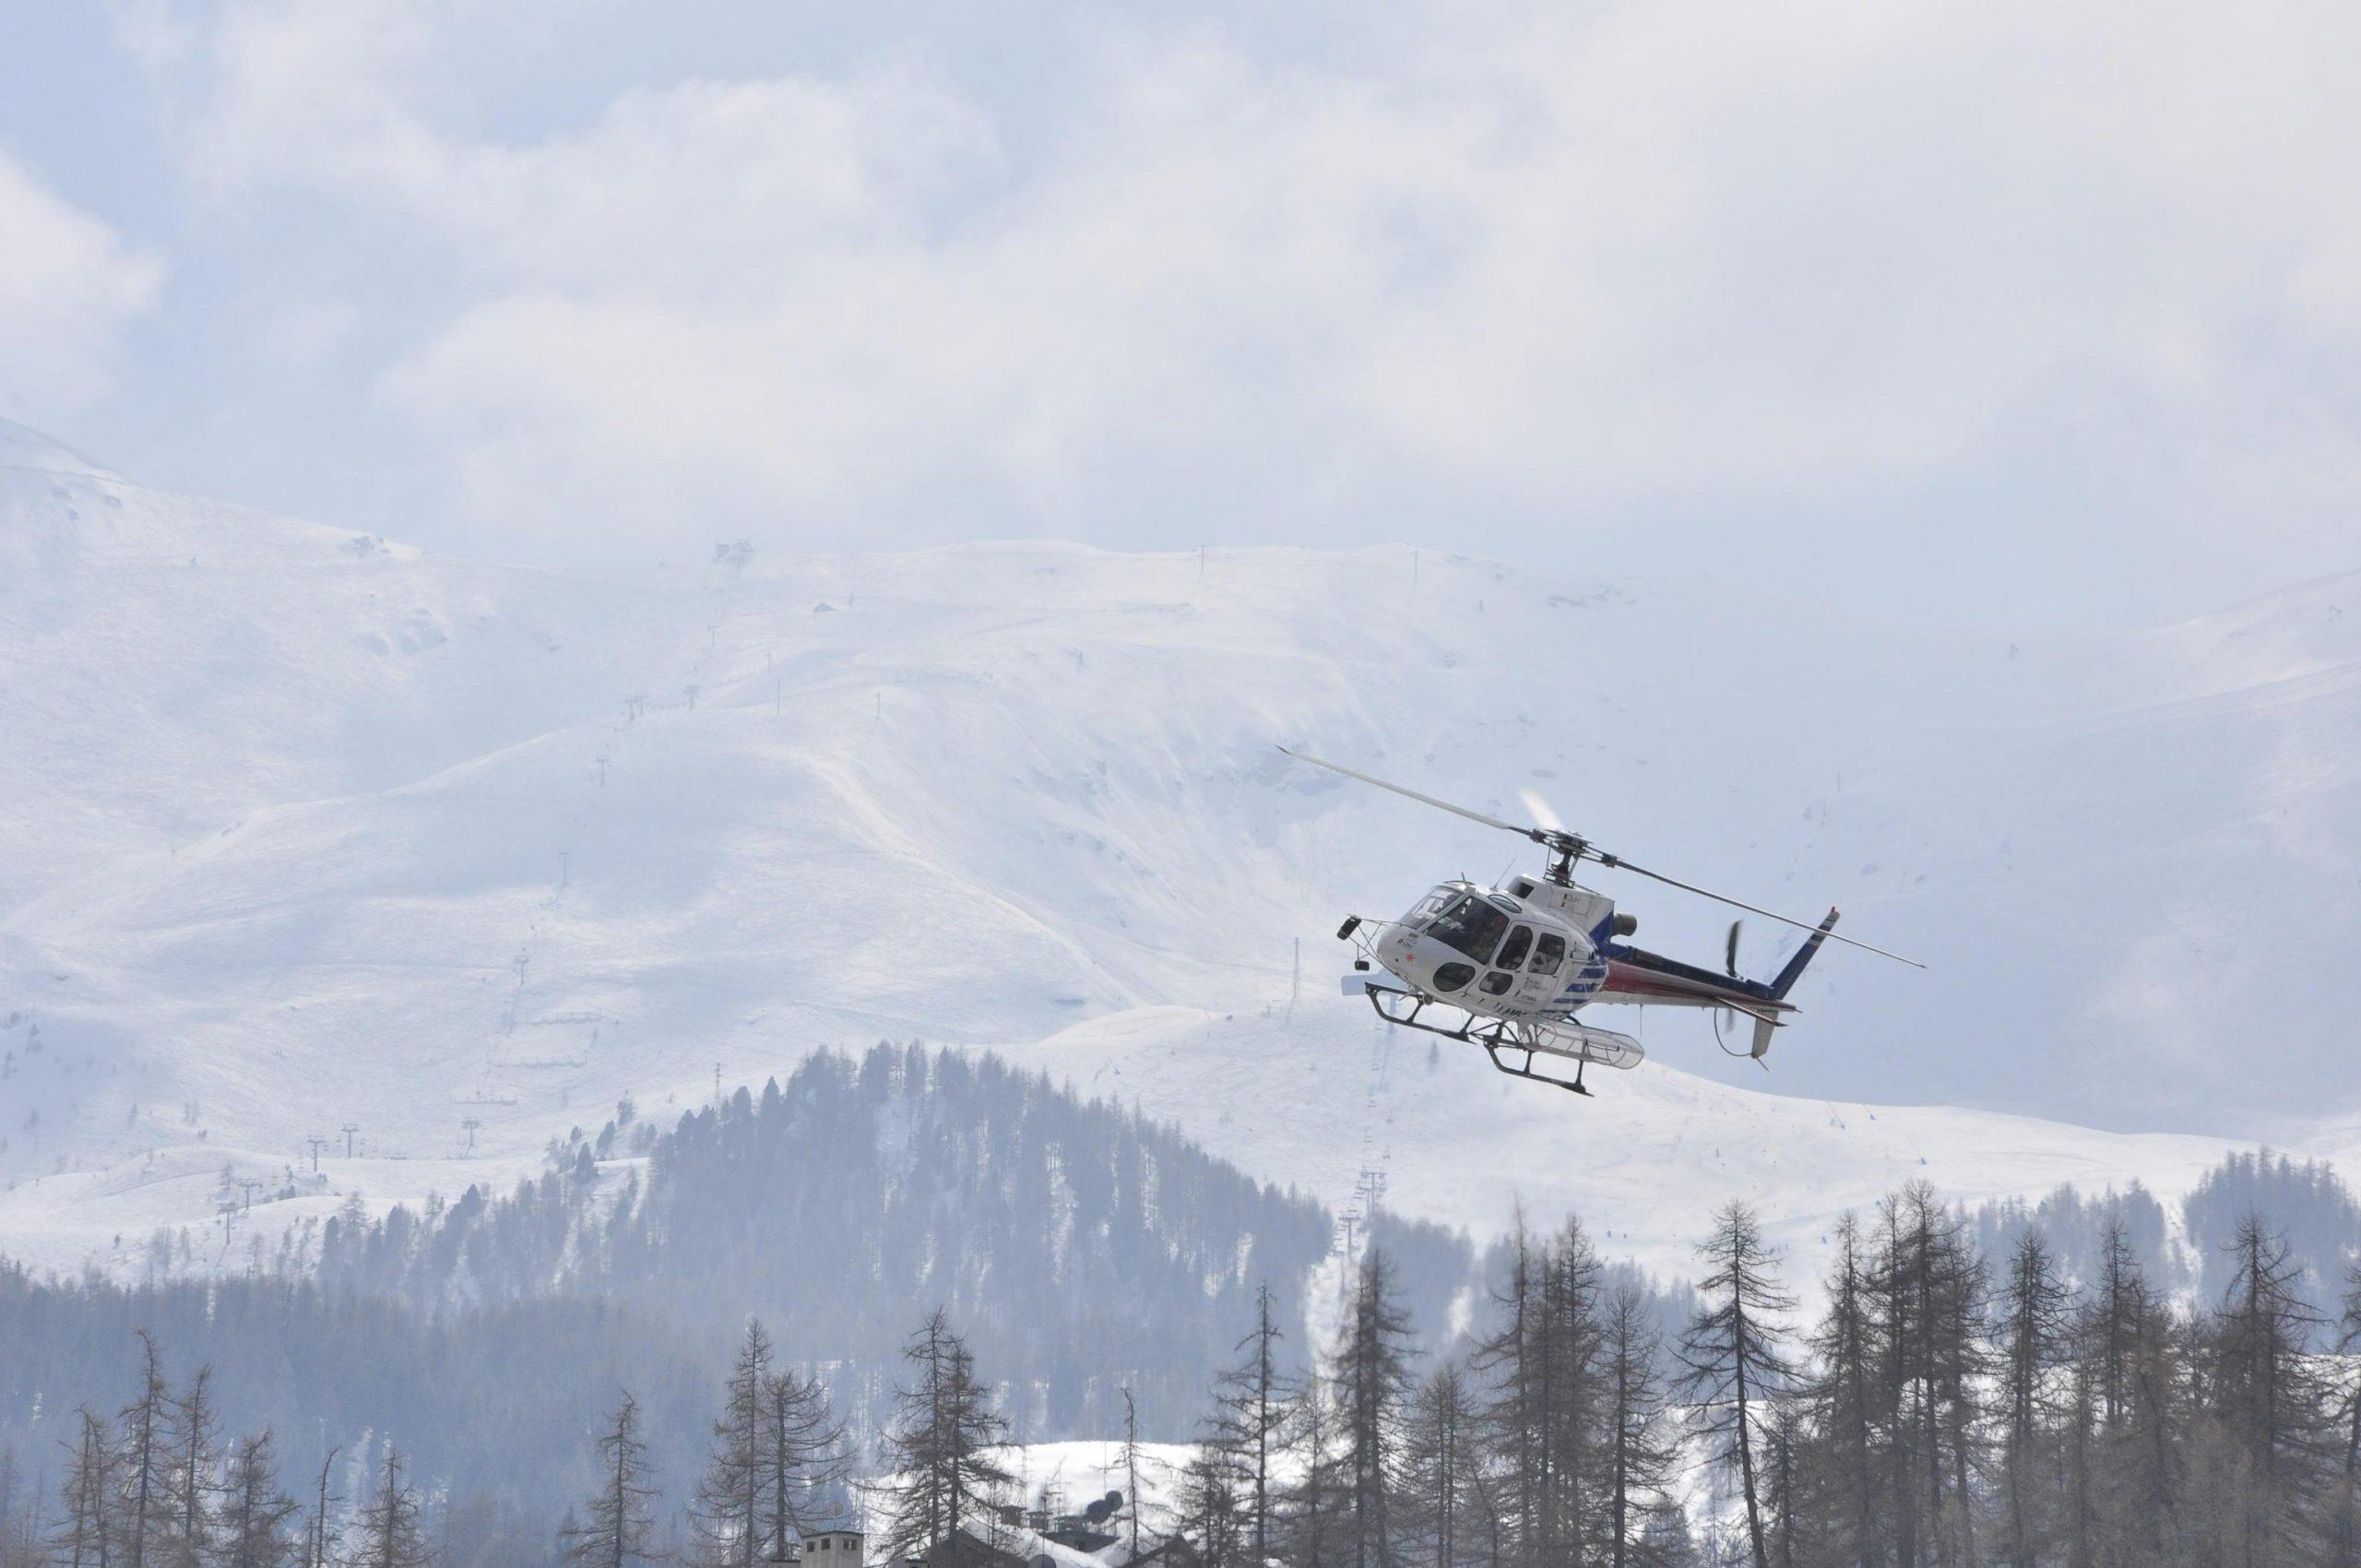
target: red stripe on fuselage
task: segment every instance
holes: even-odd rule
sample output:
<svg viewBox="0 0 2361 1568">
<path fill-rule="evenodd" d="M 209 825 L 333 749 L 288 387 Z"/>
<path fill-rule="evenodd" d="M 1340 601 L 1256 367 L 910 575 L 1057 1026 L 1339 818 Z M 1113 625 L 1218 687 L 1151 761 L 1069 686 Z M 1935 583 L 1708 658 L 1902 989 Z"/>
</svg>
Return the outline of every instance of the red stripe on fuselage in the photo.
<svg viewBox="0 0 2361 1568">
<path fill-rule="evenodd" d="M 1593 1001 L 1632 1000 L 1709 1005 L 1724 1004 L 1759 1012 L 1784 1012 L 1795 1010 L 1790 1004 L 1766 1000 L 1732 988 L 1718 987 L 1610 958 L 1606 980 Z"/>
</svg>

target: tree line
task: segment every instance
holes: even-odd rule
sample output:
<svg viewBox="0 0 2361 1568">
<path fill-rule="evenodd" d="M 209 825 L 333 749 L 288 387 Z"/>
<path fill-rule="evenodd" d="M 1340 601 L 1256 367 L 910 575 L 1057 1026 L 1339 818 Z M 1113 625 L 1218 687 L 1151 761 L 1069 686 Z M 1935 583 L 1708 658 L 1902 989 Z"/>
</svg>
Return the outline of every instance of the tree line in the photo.
<svg viewBox="0 0 2361 1568">
<path fill-rule="evenodd" d="M 2024 1230 L 1999 1260 L 1978 1251 L 1974 1221 L 1916 1183 L 1840 1226 L 1815 1320 L 1802 1324 L 1755 1215 L 1741 1205 L 1722 1210 L 1698 1251 L 1699 1277 L 1689 1320 L 1667 1340 L 1631 1287 L 1608 1288 L 1596 1251 L 1577 1222 L 1543 1242 L 1518 1234 L 1485 1328 L 1419 1371 L 1382 1253 L 1363 1265 L 1342 1333 L 1313 1377 L 1275 1392 L 1256 1329 L 1223 1388 L 1182 1487 L 1180 1523 L 1212 1568 L 1277 1562 L 1291 1568 L 1569 1568 L 1747 1564 L 1753 1568 L 2341 1568 L 2361 1562 L 2361 1384 L 2348 1358 L 2361 1341 L 2361 1265 L 2350 1269 L 2333 1315 L 2314 1310 L 2285 1238 L 2249 1213 L 2206 1273 L 2223 1281 L 2215 1298 L 2185 1307 L 2152 1284 L 2121 1221 L 2106 1222 L 2090 1277 L 2067 1275 L 2040 1230 Z M 1267 1456 L 1275 1433 L 1288 1479 L 1274 1491 Z"/>
<path fill-rule="evenodd" d="M 177 1388 L 167 1381 L 155 1337 L 138 1333 L 138 1393 L 112 1417 L 83 1406 L 73 1416 L 53 1509 L 36 1496 L 15 1506 L 0 1534 L 0 1565 L 57 1564 L 61 1568 L 424 1568 L 433 1558 L 423 1526 L 424 1507 L 397 1445 L 383 1443 L 367 1497 L 339 1521 L 343 1494 L 331 1490 L 336 1454 L 324 1462 L 309 1510 L 282 1481 L 276 1443 L 268 1428 L 225 1440 L 209 1368 L 202 1368 Z"/>
<path fill-rule="evenodd" d="M 44 1277 L 0 1261 L 0 1517 L 25 1518 L 8 1501 L 54 1491 L 61 1425 L 83 1400 L 112 1412 L 129 1390 L 123 1348 L 145 1327 L 184 1368 L 209 1363 L 217 1411 L 233 1430 L 272 1430 L 275 1455 L 291 1473 L 313 1475 L 335 1449 L 346 1469 L 396 1431 L 455 1562 L 513 1563 L 540 1547 L 585 1467 L 581 1439 L 628 1386 L 651 1464 L 667 1477 L 694 1473 L 706 1437 L 707 1379 L 732 1354 L 748 1315 L 794 1326 L 796 1353 L 828 1386 L 865 1450 L 894 1414 L 905 1324 L 880 1301 L 936 1301 L 954 1314 L 976 1357 L 995 1368 L 997 1405 L 1017 1438 L 1038 1440 L 1107 1431 L 1130 1410 L 1152 1431 L 1181 1431 L 1228 1341 L 1222 1327 L 1268 1281 L 1284 1316 L 1299 1317 L 1305 1282 L 1330 1249 L 1334 1217 L 1315 1201 L 1249 1178 L 1161 1125 L 985 1058 L 898 1045 L 809 1058 L 788 1075 L 651 1129 L 626 1102 L 604 1127 L 559 1140 L 543 1172 L 503 1195 L 483 1190 L 379 1213 L 356 1201 L 238 1274 L 179 1273 L 169 1239 L 148 1248 L 146 1281 Z M 1476 1267 L 1463 1235 L 1386 1218 L 1378 1227 L 1433 1319 Z M 371 1484 L 357 1471 L 338 1483 L 359 1497 Z"/>
<path fill-rule="evenodd" d="M 308 1254 L 290 1260 L 335 1290 L 397 1300 L 428 1316 L 575 1295 L 673 1324 L 685 1341 L 719 1359 L 750 1313 L 795 1323 L 802 1341 L 874 1376 L 839 1379 L 851 1416 L 874 1427 L 889 1411 L 901 1327 L 874 1313 L 880 1299 L 941 1303 L 958 1317 L 979 1354 L 1029 1385 L 1009 1415 L 1028 1438 L 1107 1429 L 1118 1417 L 1107 1374 L 1116 1372 L 1156 1423 L 1182 1420 L 1223 1347 L 1210 1328 L 1268 1279 L 1292 1308 L 1302 1279 L 1330 1250 L 1334 1218 L 1315 1200 L 1257 1181 L 1136 1111 L 1078 1096 L 991 1056 L 884 1043 L 854 1057 L 824 1051 L 786 1076 L 684 1115 L 629 1159 L 635 1122 L 629 1111 L 554 1147 L 545 1174 L 502 1195 L 471 1188 L 453 1201 L 373 1217 L 357 1206 L 323 1226 Z M 1475 1265 L 1464 1235 L 1389 1217 L 1382 1223 L 1418 1303 L 1438 1314 Z"/>
<path fill-rule="evenodd" d="M 1359 1259 L 1330 1340 L 1291 1374 L 1284 1319 L 1263 1290 L 1148 1533 L 1167 1561 L 1230 1568 L 2344 1568 L 2361 1562 L 2361 1384 L 2350 1355 L 2361 1342 L 2361 1263 L 2349 1266 L 2333 1316 L 2313 1310 L 2285 1237 L 2248 1213 L 2206 1273 L 2224 1281 L 2214 1299 L 2183 1304 L 2151 1282 L 2122 1218 L 2103 1222 L 2088 1277 L 2065 1270 L 2041 1230 L 2022 1230 L 1997 1260 L 1976 1245 L 1977 1220 L 1916 1182 L 1838 1226 L 1816 1313 L 1805 1322 L 1755 1213 L 1735 1203 L 1714 1217 L 1682 1318 L 1667 1333 L 1664 1301 L 1606 1264 L 1578 1219 L 1544 1237 L 1517 1228 L 1481 1318 L 1442 1350 L 1421 1354 L 1391 1259 L 1376 1246 Z M 889 1550 L 915 1560 L 960 1536 L 1022 1555 L 1002 1418 L 965 1342 L 939 1311 L 908 1342 L 896 1420 L 883 1436 L 873 1492 Z M 1145 1510 L 1128 1515 L 1136 1555 Z"/>
<path fill-rule="evenodd" d="M 730 1568 L 789 1562 L 807 1530 L 859 1518 L 850 1489 L 854 1451 L 824 1383 L 781 1356 L 766 1326 L 750 1321 L 724 1382 L 702 1463 L 682 1516 L 665 1520 L 639 1400 L 625 1391 L 600 1423 L 586 1455 L 587 1490 L 547 1542 L 454 1540 L 454 1503 L 447 1489 L 421 1488 L 397 1438 L 378 1435 L 361 1452 L 329 1451 L 314 1476 L 286 1477 L 271 1430 L 225 1435 L 213 1369 L 202 1366 L 176 1385 L 167 1375 L 158 1340 L 144 1328 L 135 1335 L 136 1396 L 112 1413 L 82 1406 L 72 1413 L 53 1494 L 34 1492 L 0 1491 L 0 1568 L 446 1568 L 455 1562 L 563 1563 L 605 1568 L 668 1561 Z M 939 1313 L 932 1323 L 937 1345 L 955 1344 Z M 918 1453 L 919 1439 L 893 1439 Z"/>
<path fill-rule="evenodd" d="M 1841 1224 L 1808 1322 L 1754 1212 L 1734 1204 L 1715 1216 L 1669 1332 L 1666 1299 L 1606 1263 L 1578 1219 L 1545 1236 L 1516 1228 L 1478 1315 L 1439 1348 L 1422 1351 L 1393 1259 L 1375 1244 L 1358 1258 L 1324 1343 L 1290 1355 L 1291 1316 L 1268 1287 L 1255 1290 L 1228 1361 L 1209 1383 L 1201 1423 L 1153 1513 L 1132 1491 L 1131 1542 L 1212 1568 L 2343 1568 L 2361 1562 L 2361 1265 L 2348 1270 L 2333 1313 L 2313 1308 L 2284 1236 L 2249 1213 L 2207 1273 L 2224 1281 L 2216 1297 L 2186 1303 L 2153 1282 L 2121 1218 L 2105 1221 L 2088 1271 L 2066 1269 L 2040 1229 L 2023 1229 L 1999 1259 L 1977 1245 L 1977 1222 L 1917 1182 Z M 637 1398 L 621 1393 L 581 1454 L 582 1495 L 532 1561 L 737 1568 L 779 1560 L 806 1529 L 871 1518 L 884 1548 L 919 1561 L 957 1538 L 1015 1547 L 1007 1382 L 994 1382 L 947 1311 L 937 1309 L 901 1345 L 890 1420 L 864 1445 L 821 1373 L 787 1357 L 760 1321 L 744 1326 L 694 1466 L 670 1486 L 651 1456 Z M 210 1371 L 171 1384 L 152 1336 L 136 1337 L 134 1397 L 115 1412 L 75 1411 L 53 1486 L 0 1495 L 0 1568 L 411 1568 L 448 1559 L 447 1499 L 421 1494 L 394 1441 L 283 1481 L 269 1430 L 225 1437 Z"/>
</svg>

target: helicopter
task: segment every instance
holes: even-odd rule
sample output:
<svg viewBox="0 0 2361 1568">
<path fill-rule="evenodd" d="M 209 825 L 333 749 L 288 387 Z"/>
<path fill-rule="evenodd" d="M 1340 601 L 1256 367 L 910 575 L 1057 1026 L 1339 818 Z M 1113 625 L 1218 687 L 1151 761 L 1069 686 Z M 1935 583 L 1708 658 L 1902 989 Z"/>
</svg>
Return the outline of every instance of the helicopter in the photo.
<svg viewBox="0 0 2361 1568">
<path fill-rule="evenodd" d="M 1924 969 L 1915 959 L 1834 932 L 1836 909 L 1814 924 L 1719 894 L 1611 855 L 1564 826 L 1546 801 L 1531 790 L 1519 791 L 1533 825 L 1512 823 L 1281 745 L 1284 754 L 1539 844 L 1548 854 L 1541 876 L 1512 875 L 1492 888 L 1459 879 L 1436 885 L 1401 919 L 1382 921 L 1348 915 L 1336 933 L 1358 954 L 1343 983 L 1346 995 L 1363 994 L 1387 1023 L 1479 1045 L 1501 1073 L 1589 1096 L 1583 1076 L 1591 1064 L 1630 1070 L 1645 1057 L 1638 1039 L 1576 1019 L 1584 1007 L 1617 1004 L 1714 1009 L 1717 1040 L 1728 1016 L 1751 1021 L 1751 1040 L 1744 1054 L 1762 1063 L 1774 1033 L 1798 1012 L 1787 995 L 1823 944 L 1831 940 Z M 1750 980 L 1737 972 L 1739 921 L 1730 926 L 1722 973 L 1630 945 L 1638 922 L 1605 894 L 1577 884 L 1572 873 L 1584 861 L 1628 872 L 1809 932 L 1772 980 Z M 1574 1063 L 1571 1080 L 1541 1070 L 1544 1059 Z"/>
</svg>

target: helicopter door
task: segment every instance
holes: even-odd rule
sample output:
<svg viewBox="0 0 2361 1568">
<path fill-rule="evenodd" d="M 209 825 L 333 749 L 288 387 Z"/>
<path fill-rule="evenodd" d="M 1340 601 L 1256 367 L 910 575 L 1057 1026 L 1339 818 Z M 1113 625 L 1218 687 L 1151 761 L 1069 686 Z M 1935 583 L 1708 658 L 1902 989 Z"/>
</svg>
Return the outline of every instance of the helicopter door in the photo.
<svg viewBox="0 0 2361 1568">
<path fill-rule="evenodd" d="M 1484 977 L 1480 988 L 1485 994 L 1502 997 L 1518 985 L 1520 977 L 1517 971 L 1523 967 L 1534 944 L 1535 928 L 1521 923 L 1513 926 L 1494 960 L 1495 968 Z"/>
<path fill-rule="evenodd" d="M 1555 932 L 1544 932 L 1538 935 L 1520 985 L 1516 988 L 1515 1000 L 1526 1005 L 1540 1006 L 1551 1002 L 1565 986 L 1563 972 L 1568 944 L 1564 937 Z"/>
</svg>

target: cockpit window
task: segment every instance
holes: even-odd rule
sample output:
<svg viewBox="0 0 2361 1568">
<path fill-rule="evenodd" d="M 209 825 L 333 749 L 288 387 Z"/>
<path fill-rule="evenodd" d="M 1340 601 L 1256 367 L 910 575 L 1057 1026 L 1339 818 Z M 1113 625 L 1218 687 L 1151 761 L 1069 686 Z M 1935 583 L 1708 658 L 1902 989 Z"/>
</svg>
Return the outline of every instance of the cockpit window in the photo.
<svg viewBox="0 0 2361 1568">
<path fill-rule="evenodd" d="M 1427 934 L 1480 964 L 1489 964 L 1510 923 L 1509 918 L 1475 893 L 1463 893 L 1428 928 Z"/>
<path fill-rule="evenodd" d="M 1533 944 L 1534 933 L 1533 928 L 1519 924 L 1513 931 L 1495 961 L 1498 967 L 1504 969 L 1514 969 L 1523 963 Z"/>
<path fill-rule="evenodd" d="M 1538 937 L 1534 956 L 1527 969 L 1528 974 L 1538 976 L 1554 975 L 1560 967 L 1566 953 L 1566 944 L 1563 938 L 1554 933 L 1544 932 Z"/>
<path fill-rule="evenodd" d="M 1443 910 L 1456 896 L 1455 890 L 1448 887 L 1438 887 L 1424 897 L 1404 920 L 1403 924 L 1415 928 L 1422 928 L 1427 921 Z"/>
</svg>

